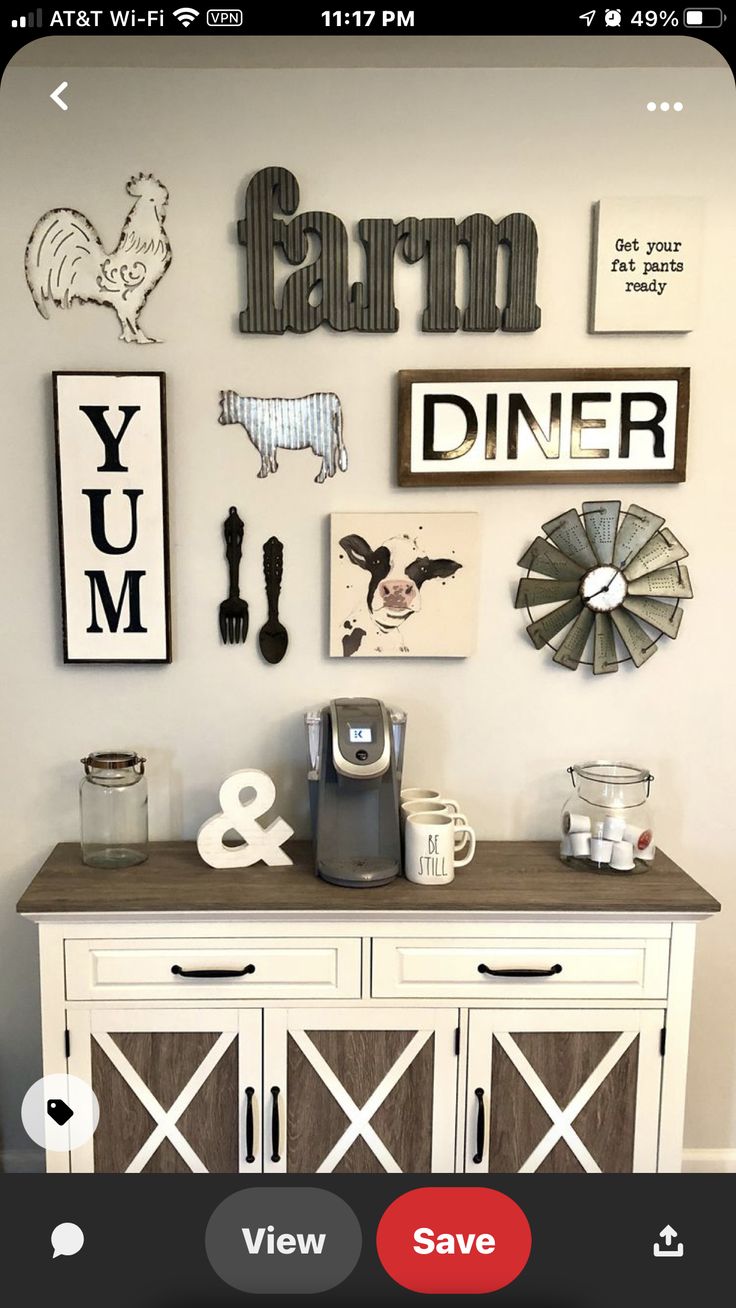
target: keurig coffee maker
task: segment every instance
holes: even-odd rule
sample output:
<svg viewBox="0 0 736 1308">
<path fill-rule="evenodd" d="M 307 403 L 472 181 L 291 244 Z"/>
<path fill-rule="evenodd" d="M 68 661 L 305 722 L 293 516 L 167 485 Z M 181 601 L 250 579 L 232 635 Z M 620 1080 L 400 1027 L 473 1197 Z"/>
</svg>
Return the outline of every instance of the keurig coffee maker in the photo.
<svg viewBox="0 0 736 1308">
<path fill-rule="evenodd" d="M 348 887 L 366 887 L 386 884 L 401 873 L 399 802 L 407 714 L 400 710 L 390 710 L 378 699 L 335 699 L 325 707 L 307 712 L 310 801 L 316 856 L 316 873 L 328 882 Z"/>
</svg>

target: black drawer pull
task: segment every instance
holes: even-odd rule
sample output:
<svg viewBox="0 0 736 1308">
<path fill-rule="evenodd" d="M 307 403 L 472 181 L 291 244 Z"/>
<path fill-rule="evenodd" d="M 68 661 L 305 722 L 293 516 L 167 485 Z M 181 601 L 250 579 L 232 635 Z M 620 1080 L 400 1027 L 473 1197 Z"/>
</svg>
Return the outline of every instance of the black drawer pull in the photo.
<svg viewBox="0 0 736 1308">
<path fill-rule="evenodd" d="M 272 1150 L 271 1161 L 277 1164 L 280 1160 L 279 1146 L 280 1144 L 280 1126 L 279 1105 L 278 1100 L 280 1091 L 279 1087 L 275 1086 L 271 1088 L 272 1104 Z"/>
<path fill-rule="evenodd" d="M 254 1087 L 248 1086 L 245 1091 L 247 1101 L 246 1114 L 246 1156 L 245 1161 L 251 1165 L 255 1160 L 254 1149 L 254 1122 L 253 1099 L 255 1092 Z"/>
<path fill-rule="evenodd" d="M 553 976 L 562 972 L 562 965 L 557 963 L 546 969 L 497 969 L 491 968 L 484 964 L 480 964 L 477 969 L 479 973 L 495 977 L 508 978 L 536 978 Z"/>
<path fill-rule="evenodd" d="M 228 969 L 193 970 L 184 970 L 178 964 L 171 967 L 172 974 L 186 978 L 216 979 L 240 977 L 255 973 L 255 964 L 249 964 L 241 969 L 232 970 Z"/>
<path fill-rule="evenodd" d="M 482 1088 L 476 1088 L 475 1093 L 478 1105 L 477 1122 L 476 1152 L 473 1158 L 474 1164 L 478 1165 L 482 1163 L 485 1144 L 485 1115 L 484 1092 Z"/>
</svg>

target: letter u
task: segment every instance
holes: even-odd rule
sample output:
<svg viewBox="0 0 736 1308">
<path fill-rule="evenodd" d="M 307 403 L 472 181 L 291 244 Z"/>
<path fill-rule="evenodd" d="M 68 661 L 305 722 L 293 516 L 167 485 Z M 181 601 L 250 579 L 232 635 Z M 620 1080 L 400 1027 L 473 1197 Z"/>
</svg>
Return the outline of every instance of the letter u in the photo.
<svg viewBox="0 0 736 1308">
<path fill-rule="evenodd" d="M 108 489 L 83 489 L 82 494 L 88 497 L 90 506 L 90 528 L 93 541 L 97 549 L 105 554 L 116 555 L 125 554 L 134 548 L 137 540 L 138 530 L 137 505 L 139 497 L 144 493 L 142 489 L 126 489 L 122 493 L 129 498 L 131 514 L 131 528 L 129 542 L 123 546 L 113 546 L 108 540 L 105 523 L 105 500 L 112 492 Z"/>
</svg>

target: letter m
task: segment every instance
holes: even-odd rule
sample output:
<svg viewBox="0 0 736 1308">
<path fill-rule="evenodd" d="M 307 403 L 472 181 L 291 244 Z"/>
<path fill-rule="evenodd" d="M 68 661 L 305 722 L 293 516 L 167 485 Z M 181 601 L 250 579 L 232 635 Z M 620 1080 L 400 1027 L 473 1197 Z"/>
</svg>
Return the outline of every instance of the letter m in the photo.
<svg viewBox="0 0 736 1308">
<path fill-rule="evenodd" d="M 85 574 L 90 580 L 91 622 L 87 629 L 88 633 L 102 633 L 103 629 L 98 623 L 97 608 L 97 599 L 98 595 L 108 627 L 111 632 L 118 632 L 127 595 L 128 605 L 128 624 L 122 629 L 128 633 L 145 633 L 148 629 L 141 624 L 140 583 L 146 571 L 126 570 L 117 604 L 113 599 L 104 570 L 86 570 Z"/>
</svg>

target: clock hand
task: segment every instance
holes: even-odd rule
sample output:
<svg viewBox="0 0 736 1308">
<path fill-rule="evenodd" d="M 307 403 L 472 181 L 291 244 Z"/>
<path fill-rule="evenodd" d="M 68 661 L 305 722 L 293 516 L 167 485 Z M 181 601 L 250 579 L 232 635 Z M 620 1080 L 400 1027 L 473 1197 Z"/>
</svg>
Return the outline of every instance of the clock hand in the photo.
<svg viewBox="0 0 736 1308">
<path fill-rule="evenodd" d="M 587 596 L 588 601 L 589 600 L 599 595 L 608 591 L 614 579 L 613 577 L 609 582 L 591 595 Z"/>
</svg>

